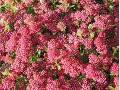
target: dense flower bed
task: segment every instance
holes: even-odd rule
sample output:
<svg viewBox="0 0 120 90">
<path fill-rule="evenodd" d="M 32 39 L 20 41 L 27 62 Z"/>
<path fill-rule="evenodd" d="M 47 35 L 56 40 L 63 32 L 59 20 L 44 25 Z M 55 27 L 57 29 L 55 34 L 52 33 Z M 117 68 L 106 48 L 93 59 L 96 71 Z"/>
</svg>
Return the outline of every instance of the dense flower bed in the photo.
<svg viewBox="0 0 120 90">
<path fill-rule="evenodd" d="M 119 0 L 0 0 L 0 90 L 118 90 L 119 68 L 118 48 L 119 30 L 118 18 L 119 14 L 118 12 L 119 6 Z"/>
</svg>

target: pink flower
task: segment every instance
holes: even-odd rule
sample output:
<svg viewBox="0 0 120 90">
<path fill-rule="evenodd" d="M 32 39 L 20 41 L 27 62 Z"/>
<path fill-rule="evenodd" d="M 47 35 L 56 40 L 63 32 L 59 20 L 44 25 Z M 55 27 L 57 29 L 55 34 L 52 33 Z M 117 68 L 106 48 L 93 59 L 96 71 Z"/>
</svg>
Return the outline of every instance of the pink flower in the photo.
<svg viewBox="0 0 120 90">
<path fill-rule="evenodd" d="M 17 33 L 16 32 L 12 33 L 12 34 L 9 40 L 6 42 L 6 46 L 4 47 L 6 47 L 6 51 L 9 52 L 13 50 L 16 50 L 16 47 L 18 43 L 17 42 L 19 37 Z"/>
<path fill-rule="evenodd" d="M 86 37 L 84 44 L 85 42 L 86 49 L 91 49 L 93 44 L 93 39 L 87 38 Z"/>
<path fill-rule="evenodd" d="M 116 75 L 117 77 L 119 74 L 119 65 L 118 64 L 114 62 L 112 65 L 110 70 L 112 74 Z"/>
<path fill-rule="evenodd" d="M 3 87 L 2 85 L 3 89 L 4 90 L 13 90 L 15 86 L 15 81 L 13 77 L 8 76 L 2 80 L 2 83 Z"/>
<path fill-rule="evenodd" d="M 97 71 L 94 66 L 94 65 L 89 64 L 86 68 L 85 71 L 86 75 L 87 76 L 85 77 L 90 79 L 91 78 L 96 82 L 105 86 L 107 83 L 106 79 L 107 81 L 106 76 L 103 72 L 99 71 Z"/>
<path fill-rule="evenodd" d="M 46 89 L 49 90 L 57 90 L 59 87 L 59 82 L 56 80 L 52 80 L 50 77 L 47 81 L 47 84 Z"/>
<path fill-rule="evenodd" d="M 115 79 L 114 80 L 115 88 L 119 89 L 119 77 L 117 76 L 113 78 Z"/>
<path fill-rule="evenodd" d="M 48 55 L 48 60 L 51 62 L 49 63 L 56 62 L 56 60 L 59 54 L 59 52 L 57 48 L 59 44 L 59 42 L 55 41 L 57 40 L 51 39 L 48 43 L 47 53 Z"/>
<path fill-rule="evenodd" d="M 83 72 L 83 65 L 79 63 L 81 62 L 77 61 L 78 60 L 73 57 L 69 58 L 65 57 L 67 58 L 61 59 L 61 62 L 59 63 L 63 64 L 60 66 L 64 69 L 64 73 L 69 74 L 70 74 L 71 77 L 75 77 L 79 75 L 79 74 Z"/>
<path fill-rule="evenodd" d="M 93 53 L 92 53 L 90 54 L 89 55 L 89 63 L 94 64 L 100 64 L 101 61 L 99 60 L 98 56 Z"/>
<path fill-rule="evenodd" d="M 16 58 L 11 66 L 11 69 L 16 72 L 19 73 L 25 71 L 23 70 L 27 70 L 26 69 L 27 64 L 24 62 L 22 62 L 22 60 L 18 58 Z"/>
<path fill-rule="evenodd" d="M 85 78 L 83 78 L 82 81 L 82 89 L 80 90 L 91 90 L 92 88 L 92 86 L 89 81 Z"/>
</svg>

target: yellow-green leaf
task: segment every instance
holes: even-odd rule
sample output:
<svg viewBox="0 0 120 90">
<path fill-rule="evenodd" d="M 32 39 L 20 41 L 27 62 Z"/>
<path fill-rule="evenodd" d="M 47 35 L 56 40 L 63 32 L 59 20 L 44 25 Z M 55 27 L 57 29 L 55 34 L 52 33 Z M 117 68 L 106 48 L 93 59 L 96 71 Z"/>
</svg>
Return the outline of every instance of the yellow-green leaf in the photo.
<svg viewBox="0 0 120 90">
<path fill-rule="evenodd" d="M 10 73 L 8 69 L 5 69 L 5 71 L 1 73 L 4 75 L 9 75 Z"/>
<path fill-rule="evenodd" d="M 78 35 L 81 39 L 82 37 L 82 32 L 79 28 L 77 31 L 77 37 Z"/>
<path fill-rule="evenodd" d="M 110 90 L 115 90 L 115 88 L 111 86 L 108 86 Z"/>
</svg>

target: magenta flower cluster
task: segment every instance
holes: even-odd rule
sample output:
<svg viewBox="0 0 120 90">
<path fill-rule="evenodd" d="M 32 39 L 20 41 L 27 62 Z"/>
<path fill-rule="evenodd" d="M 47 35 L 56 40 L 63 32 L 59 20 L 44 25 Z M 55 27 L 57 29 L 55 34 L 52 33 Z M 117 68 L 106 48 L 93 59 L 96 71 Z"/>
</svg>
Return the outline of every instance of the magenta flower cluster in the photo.
<svg viewBox="0 0 120 90">
<path fill-rule="evenodd" d="M 119 20 L 119 0 L 0 0 L 0 90 L 118 90 L 119 88 L 119 52 Z"/>
</svg>

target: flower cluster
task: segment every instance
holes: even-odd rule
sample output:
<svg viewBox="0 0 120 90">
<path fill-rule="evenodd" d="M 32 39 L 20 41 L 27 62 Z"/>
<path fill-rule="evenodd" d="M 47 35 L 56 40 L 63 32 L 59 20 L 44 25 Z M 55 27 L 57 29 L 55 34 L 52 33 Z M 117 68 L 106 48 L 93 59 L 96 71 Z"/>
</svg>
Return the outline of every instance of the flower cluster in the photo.
<svg viewBox="0 0 120 90">
<path fill-rule="evenodd" d="M 119 14 L 119 0 L 0 0 L 0 90 L 118 90 L 119 82 L 118 84 L 119 76 L 118 72 L 119 68 L 119 56 L 118 58 L 119 50 L 119 41 L 119 22 L 118 18 Z"/>
</svg>

